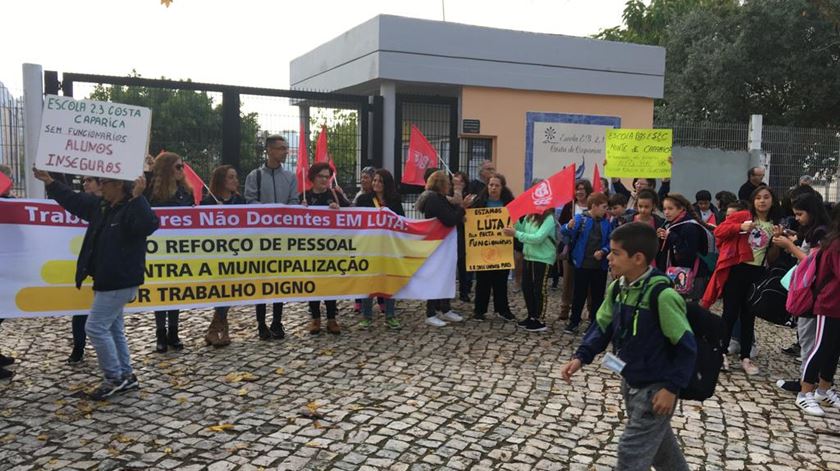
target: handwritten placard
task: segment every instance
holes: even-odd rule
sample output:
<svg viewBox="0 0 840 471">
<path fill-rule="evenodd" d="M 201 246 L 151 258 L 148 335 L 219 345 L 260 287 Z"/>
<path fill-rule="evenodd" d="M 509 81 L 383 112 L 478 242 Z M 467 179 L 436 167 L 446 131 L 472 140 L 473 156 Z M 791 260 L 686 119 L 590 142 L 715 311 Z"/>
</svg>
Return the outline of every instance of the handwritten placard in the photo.
<svg viewBox="0 0 840 471">
<path fill-rule="evenodd" d="M 63 173 L 95 176 L 123 180 L 132 180 L 143 174 L 143 161 L 148 149 L 151 121 L 151 109 L 116 103 L 88 100 L 76 100 L 70 97 L 46 95 L 44 105 L 35 167 L 41 170 Z"/>
<path fill-rule="evenodd" d="M 606 161 L 605 174 L 610 177 L 671 178 L 672 129 L 609 129 L 606 133 Z"/>
<path fill-rule="evenodd" d="M 504 235 L 503 230 L 509 223 L 509 216 L 507 208 L 501 207 L 497 208 L 479 208 L 467 210 L 464 229 L 466 252 L 466 271 L 480 271 L 513 269 L 513 238 Z"/>
</svg>

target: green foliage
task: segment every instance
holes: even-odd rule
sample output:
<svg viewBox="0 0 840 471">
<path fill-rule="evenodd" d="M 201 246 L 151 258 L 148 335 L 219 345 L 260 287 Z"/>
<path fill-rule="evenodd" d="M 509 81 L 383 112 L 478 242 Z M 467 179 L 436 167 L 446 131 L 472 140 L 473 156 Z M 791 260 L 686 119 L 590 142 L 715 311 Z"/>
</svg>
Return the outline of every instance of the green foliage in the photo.
<svg viewBox="0 0 840 471">
<path fill-rule="evenodd" d="M 213 98 L 205 92 L 129 86 L 111 86 L 97 85 L 88 98 L 146 107 L 152 109 L 152 126 L 149 151 L 153 156 L 163 150 L 174 152 L 182 156 L 204 180 L 208 181 L 212 169 L 222 162 L 222 105 L 214 103 Z M 242 115 L 240 160 L 243 173 L 257 166 L 261 160 L 261 156 L 256 147 L 256 137 L 259 130 L 256 113 Z M 131 76 L 138 76 L 135 71 Z"/>
<path fill-rule="evenodd" d="M 657 119 L 671 120 L 688 119 L 745 122 L 751 114 L 763 114 L 765 124 L 791 125 L 807 127 L 840 126 L 840 26 L 840 0 L 652 0 L 647 7 L 639 0 L 628 0 L 624 13 L 624 25 L 601 31 L 597 38 L 664 46 L 667 51 L 664 100 L 657 100 L 655 112 Z"/>
</svg>

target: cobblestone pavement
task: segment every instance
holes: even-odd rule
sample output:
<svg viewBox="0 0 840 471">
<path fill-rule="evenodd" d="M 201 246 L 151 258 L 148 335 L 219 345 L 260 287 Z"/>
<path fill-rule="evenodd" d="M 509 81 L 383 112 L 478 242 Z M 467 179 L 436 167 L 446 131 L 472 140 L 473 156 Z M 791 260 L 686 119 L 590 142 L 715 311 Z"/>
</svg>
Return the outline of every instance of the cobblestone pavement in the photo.
<svg viewBox="0 0 840 471">
<path fill-rule="evenodd" d="M 89 345 L 84 363 L 72 368 L 64 363 L 70 349 L 70 318 L 9 320 L 0 327 L 0 351 L 17 357 L 15 380 L 0 383 L 0 469 L 43 469 L 447 469 L 609 469 L 615 464 L 617 445 L 624 421 L 618 377 L 595 365 L 588 366 L 570 387 L 560 379 L 559 366 L 570 356 L 580 337 L 562 334 L 562 321 L 557 320 L 559 296 L 555 291 L 549 304 L 549 333 L 530 334 L 498 319 L 431 328 L 424 325 L 421 302 L 398 303 L 403 329 L 389 332 L 379 314 L 371 331 L 360 331 L 350 303 L 340 303 L 343 334 L 312 337 L 305 332 L 304 304 L 288 305 L 285 324 L 289 335 L 283 341 L 257 341 L 252 307 L 231 310 L 233 345 L 219 350 L 203 346 L 202 336 L 211 316 L 207 309 L 182 314 L 182 338 L 188 346 L 182 353 L 154 354 L 154 323 L 150 313 L 127 317 L 127 330 L 141 388 L 98 404 L 78 398 L 78 391 L 98 383 L 95 354 Z M 774 387 L 776 378 L 795 377 L 798 364 L 778 352 L 794 338 L 793 331 L 759 322 L 761 374 L 748 378 L 739 368 L 723 375 L 717 397 L 703 403 L 681 402 L 673 421 L 692 469 L 840 469 L 840 438 L 829 433 L 838 430 L 839 410 L 830 411 L 825 419 L 804 417 L 793 404 L 793 396 Z M 511 293 L 515 312 L 525 312 L 521 295 Z M 254 381 L 231 381 L 230 373 L 249 373 Z M 456 301 L 455 308 L 467 314 L 472 308 Z"/>
</svg>

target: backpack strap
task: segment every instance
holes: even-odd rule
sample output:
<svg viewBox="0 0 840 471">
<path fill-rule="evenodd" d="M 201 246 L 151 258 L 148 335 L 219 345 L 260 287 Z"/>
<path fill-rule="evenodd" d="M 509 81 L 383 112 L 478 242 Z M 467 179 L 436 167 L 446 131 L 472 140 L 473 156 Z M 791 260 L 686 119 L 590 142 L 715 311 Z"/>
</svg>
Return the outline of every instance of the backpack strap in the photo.
<svg viewBox="0 0 840 471">
<path fill-rule="evenodd" d="M 257 201 L 261 201 L 261 182 L 262 178 L 261 177 L 262 173 L 261 166 L 256 169 L 257 197 Z"/>
</svg>

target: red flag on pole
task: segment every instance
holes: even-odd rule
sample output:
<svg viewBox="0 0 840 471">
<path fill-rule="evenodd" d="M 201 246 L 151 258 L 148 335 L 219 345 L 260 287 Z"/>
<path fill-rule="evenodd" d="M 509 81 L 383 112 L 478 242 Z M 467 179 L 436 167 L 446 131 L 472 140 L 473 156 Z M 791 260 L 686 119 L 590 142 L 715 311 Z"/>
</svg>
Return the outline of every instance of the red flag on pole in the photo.
<svg viewBox="0 0 840 471">
<path fill-rule="evenodd" d="M 0 172 L 0 196 L 6 195 L 12 187 L 13 183 L 11 179 L 7 176 L 4 173 Z"/>
<path fill-rule="evenodd" d="M 337 176 L 337 171 L 333 161 L 328 152 L 327 137 L 327 127 L 323 125 L 316 144 L 315 155 L 315 162 L 327 162 L 332 170 L 333 174 L 332 180 L 336 182 Z"/>
<path fill-rule="evenodd" d="M 192 188 L 194 200 L 195 205 L 200 205 L 202 198 L 202 189 L 206 186 L 203 181 L 185 161 L 184 164 L 184 172 L 186 180 L 187 180 Z M 208 191 L 209 194 L 209 188 Z"/>
<path fill-rule="evenodd" d="M 600 175 L 599 169 L 597 163 L 595 165 L 592 186 L 593 184 L 593 192 L 603 192 L 603 186 Z"/>
<path fill-rule="evenodd" d="M 520 217 L 531 214 L 539 214 L 549 209 L 561 207 L 573 199 L 574 195 L 575 165 L 573 164 L 544 180 L 519 196 L 507 205 L 511 221 L 517 221 Z"/>
<path fill-rule="evenodd" d="M 435 149 L 416 126 L 412 124 L 411 130 L 409 147 L 404 169 L 402 173 L 401 183 L 420 186 L 425 186 L 424 174 L 427 168 L 438 168 L 438 155 Z"/>
<path fill-rule="evenodd" d="M 304 124 L 301 122 L 300 126 L 298 152 L 297 156 L 296 177 L 299 192 L 303 193 L 311 188 L 311 183 L 308 179 L 309 160 L 308 155 L 308 150 L 305 133 Z"/>
</svg>

